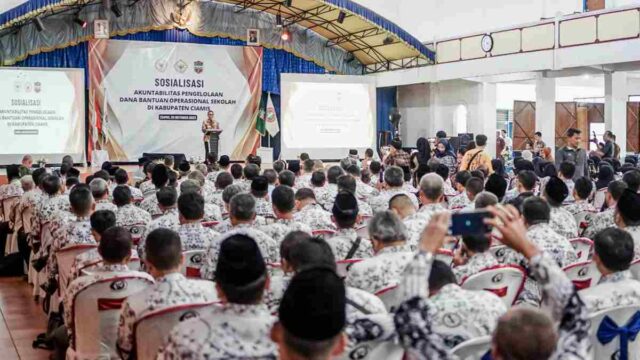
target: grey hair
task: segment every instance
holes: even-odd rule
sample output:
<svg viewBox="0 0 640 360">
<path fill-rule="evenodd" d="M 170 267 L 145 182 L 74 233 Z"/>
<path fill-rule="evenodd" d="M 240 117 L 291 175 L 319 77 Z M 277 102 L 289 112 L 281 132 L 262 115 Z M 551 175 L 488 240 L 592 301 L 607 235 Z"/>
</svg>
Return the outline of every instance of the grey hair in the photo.
<svg viewBox="0 0 640 360">
<path fill-rule="evenodd" d="M 474 203 L 475 203 L 475 209 L 481 209 L 486 208 L 490 206 L 496 205 L 499 201 L 496 195 L 490 192 L 486 191 L 483 191 L 476 195 Z"/>
<path fill-rule="evenodd" d="M 35 186 L 35 184 L 32 176 L 30 175 L 25 175 L 20 179 L 21 185 L 24 191 L 28 191 L 33 189 Z"/>
<path fill-rule="evenodd" d="M 190 193 L 200 193 L 201 191 L 201 187 L 197 180 L 189 179 L 183 181 L 180 185 L 180 192 L 181 194 Z"/>
<path fill-rule="evenodd" d="M 390 186 L 395 187 L 399 187 L 404 185 L 404 173 L 401 167 L 395 166 L 391 166 L 385 170 L 384 175 L 384 181 Z"/>
<path fill-rule="evenodd" d="M 104 196 L 104 195 L 108 193 L 108 184 L 104 179 L 100 178 L 95 178 L 89 183 L 89 187 L 92 194 L 94 198 L 100 198 Z"/>
<path fill-rule="evenodd" d="M 241 185 L 237 184 L 233 184 L 228 186 L 223 190 L 222 195 L 222 199 L 224 203 L 229 204 L 231 200 L 234 196 L 243 192 L 244 191 Z"/>
<path fill-rule="evenodd" d="M 231 215 L 235 218 L 242 220 L 250 220 L 254 216 L 255 212 L 255 200 L 253 196 L 247 193 L 242 193 L 234 195 L 231 199 L 229 208 Z"/>
<path fill-rule="evenodd" d="M 191 171 L 187 177 L 188 179 L 197 181 L 200 187 L 203 187 L 205 183 L 205 178 L 204 174 L 197 170 L 193 170 L 195 171 Z"/>
<path fill-rule="evenodd" d="M 436 157 L 432 157 L 432 158 L 428 160 L 427 164 L 431 169 L 435 169 L 437 166 L 441 164 L 440 159 L 439 161 Z"/>
<path fill-rule="evenodd" d="M 195 169 L 204 175 L 207 175 L 208 172 L 207 165 L 202 163 L 200 163 L 195 166 Z"/>
<path fill-rule="evenodd" d="M 406 241 L 408 237 L 406 227 L 396 214 L 390 211 L 385 211 L 375 214 L 374 217 L 369 221 L 368 230 L 370 238 L 385 243 L 391 243 L 401 241 Z"/>
<path fill-rule="evenodd" d="M 420 190 L 426 198 L 434 201 L 441 197 L 444 192 L 444 181 L 441 176 L 434 173 L 430 173 L 424 175 L 420 180 L 419 186 Z"/>
</svg>

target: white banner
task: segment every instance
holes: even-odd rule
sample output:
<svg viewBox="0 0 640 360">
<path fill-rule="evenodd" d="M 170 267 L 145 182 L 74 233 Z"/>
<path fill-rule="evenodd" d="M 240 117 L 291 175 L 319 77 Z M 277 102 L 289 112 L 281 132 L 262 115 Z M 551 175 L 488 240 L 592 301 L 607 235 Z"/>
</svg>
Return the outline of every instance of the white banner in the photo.
<svg viewBox="0 0 640 360">
<path fill-rule="evenodd" d="M 96 148 L 108 150 L 111 161 L 135 160 L 144 153 L 184 153 L 187 157 L 204 158 L 205 152 L 202 125 L 211 109 L 214 113 L 214 118 L 222 131 L 219 154 L 230 154 L 234 159 L 242 158 L 255 148 L 257 137 L 253 126 L 261 92 L 262 64 L 262 49 L 254 47 L 201 45 L 195 44 L 100 40 L 90 42 L 89 66 L 91 75 L 90 88 L 90 110 L 93 129 L 91 142 Z"/>
</svg>

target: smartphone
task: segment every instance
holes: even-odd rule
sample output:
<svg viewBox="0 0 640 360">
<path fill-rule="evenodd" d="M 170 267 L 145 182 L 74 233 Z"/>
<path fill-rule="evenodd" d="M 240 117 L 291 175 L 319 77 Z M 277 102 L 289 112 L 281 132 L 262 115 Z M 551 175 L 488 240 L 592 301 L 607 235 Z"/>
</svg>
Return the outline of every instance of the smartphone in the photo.
<svg viewBox="0 0 640 360">
<path fill-rule="evenodd" d="M 491 226 L 484 224 L 484 219 L 494 217 L 489 211 L 483 210 L 473 211 L 461 212 L 453 214 L 451 218 L 451 224 L 449 230 L 449 234 L 452 236 L 479 235 L 483 235 L 491 232 Z"/>
</svg>

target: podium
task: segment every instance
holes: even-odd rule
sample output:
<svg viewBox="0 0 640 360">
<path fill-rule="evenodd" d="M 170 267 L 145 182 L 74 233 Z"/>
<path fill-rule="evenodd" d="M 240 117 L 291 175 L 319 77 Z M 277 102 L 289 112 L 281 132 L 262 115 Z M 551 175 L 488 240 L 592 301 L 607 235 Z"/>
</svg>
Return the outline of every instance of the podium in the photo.
<svg viewBox="0 0 640 360">
<path fill-rule="evenodd" d="M 206 134 L 209 135 L 209 152 L 213 152 L 218 155 L 219 155 L 219 145 L 220 135 L 223 131 L 220 129 L 212 129 L 206 131 Z"/>
</svg>

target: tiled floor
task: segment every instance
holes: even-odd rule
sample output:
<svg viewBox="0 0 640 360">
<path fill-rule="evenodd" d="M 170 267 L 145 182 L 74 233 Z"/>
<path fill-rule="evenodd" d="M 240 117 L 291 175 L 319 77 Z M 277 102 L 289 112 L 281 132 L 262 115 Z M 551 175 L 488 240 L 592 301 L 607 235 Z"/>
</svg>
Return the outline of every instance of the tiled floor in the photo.
<svg viewBox="0 0 640 360">
<path fill-rule="evenodd" d="M 48 359 L 50 353 L 46 350 L 34 349 L 30 346 L 37 335 L 45 331 L 46 323 L 46 317 L 41 308 L 33 299 L 31 295 L 31 287 L 21 278 L 0 278 L 0 360 L 10 360 L 19 359 L 23 360 Z"/>
</svg>

